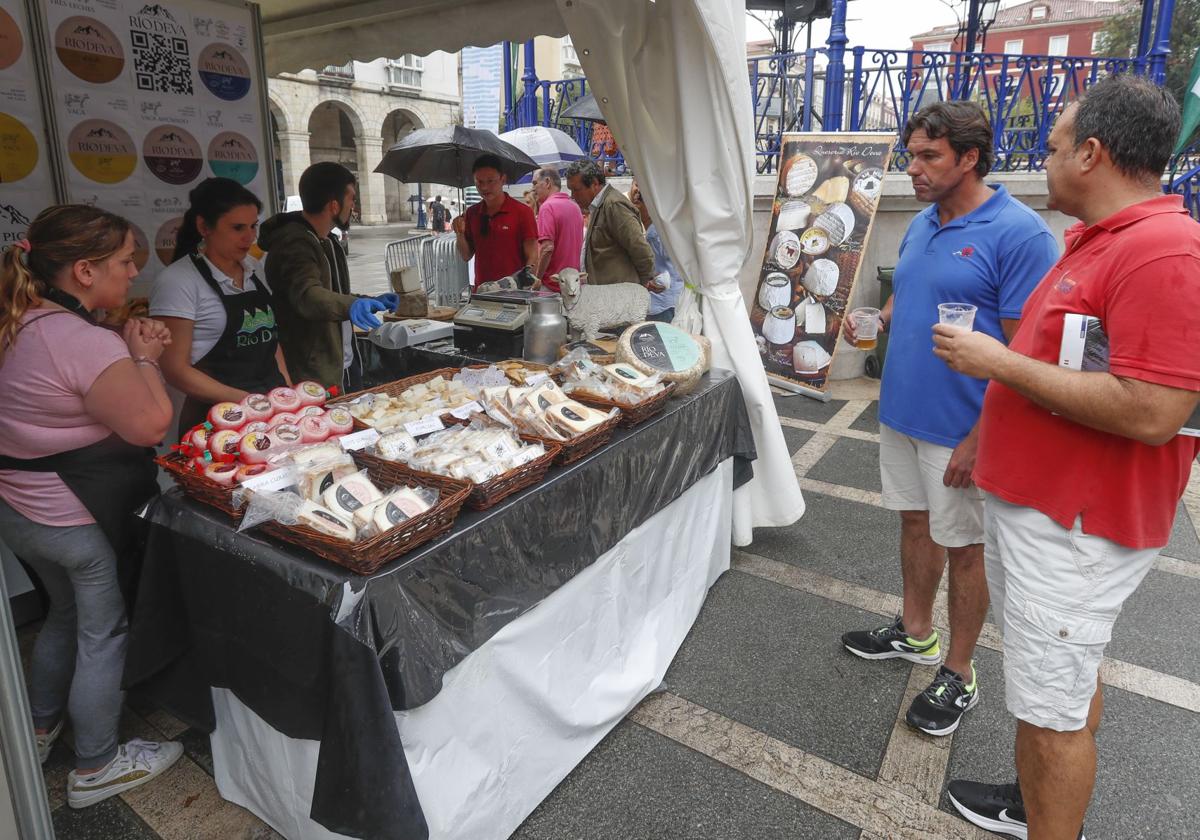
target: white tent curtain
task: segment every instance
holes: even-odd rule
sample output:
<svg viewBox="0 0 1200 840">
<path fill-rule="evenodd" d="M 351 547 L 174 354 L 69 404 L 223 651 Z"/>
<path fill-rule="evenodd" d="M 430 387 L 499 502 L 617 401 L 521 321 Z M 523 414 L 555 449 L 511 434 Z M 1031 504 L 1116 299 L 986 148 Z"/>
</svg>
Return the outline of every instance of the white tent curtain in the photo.
<svg viewBox="0 0 1200 840">
<path fill-rule="evenodd" d="M 752 528 L 789 525 L 804 513 L 804 505 L 737 284 L 740 269 L 751 256 L 754 145 L 750 94 L 745 55 L 745 0 L 301 0 L 260 0 L 270 74 L 413 52 L 417 53 L 569 32 L 590 84 L 627 160 L 631 164 L 673 261 L 703 295 L 704 333 L 713 342 L 713 364 L 736 372 L 749 410 L 758 451 L 754 480 L 735 493 L 733 539 L 738 546 L 752 541 Z"/>
<path fill-rule="evenodd" d="M 758 453 L 754 480 L 734 493 L 733 541 L 740 546 L 752 541 L 752 527 L 783 526 L 798 520 L 805 508 L 737 282 L 752 241 L 753 153 L 751 99 L 745 60 L 745 0 L 556 0 L 584 71 L 627 161 L 631 165 L 670 255 L 685 277 L 702 291 L 705 335 L 713 342 L 713 364 L 736 372 L 752 421 Z"/>
</svg>

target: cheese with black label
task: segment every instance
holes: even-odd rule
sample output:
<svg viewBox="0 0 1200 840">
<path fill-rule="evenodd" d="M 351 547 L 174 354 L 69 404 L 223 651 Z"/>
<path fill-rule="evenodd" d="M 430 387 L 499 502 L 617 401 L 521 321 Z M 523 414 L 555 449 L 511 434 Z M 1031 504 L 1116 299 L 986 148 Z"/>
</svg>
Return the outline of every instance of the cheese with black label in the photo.
<svg viewBox="0 0 1200 840">
<path fill-rule="evenodd" d="M 325 506 L 336 513 L 351 516 L 356 510 L 381 498 L 382 494 L 364 473 L 357 473 L 337 480 L 322 493 L 321 499 Z"/>
<path fill-rule="evenodd" d="M 653 388 L 656 383 L 652 377 L 645 374 L 628 364 L 624 363 L 614 363 L 603 368 L 616 381 L 635 388 L 644 389 Z"/>
<path fill-rule="evenodd" d="M 357 531 L 352 523 L 324 507 L 305 500 L 297 511 L 296 516 L 299 522 L 322 533 L 352 542 L 356 539 Z"/>
<path fill-rule="evenodd" d="M 616 354 L 618 362 L 627 364 L 647 375 L 658 374 L 664 382 L 677 382 L 677 393 L 685 393 L 691 390 L 711 365 L 711 343 L 701 336 L 694 336 L 669 324 L 647 321 L 630 326 L 619 339 Z"/>
<path fill-rule="evenodd" d="M 605 422 L 609 418 L 606 414 L 569 399 L 559 403 L 555 404 L 546 410 L 545 415 L 552 423 L 571 435 L 579 435 Z"/>
</svg>

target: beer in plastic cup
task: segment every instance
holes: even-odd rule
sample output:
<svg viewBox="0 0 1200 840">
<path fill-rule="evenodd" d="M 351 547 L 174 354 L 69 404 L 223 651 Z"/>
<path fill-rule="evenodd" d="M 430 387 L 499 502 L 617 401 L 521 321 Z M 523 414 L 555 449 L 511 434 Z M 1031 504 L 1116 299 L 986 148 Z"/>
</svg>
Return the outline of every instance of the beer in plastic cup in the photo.
<svg viewBox="0 0 1200 840">
<path fill-rule="evenodd" d="M 859 307 L 850 313 L 855 330 L 856 338 L 854 346 L 858 349 L 865 350 L 873 349 L 877 346 L 880 310 L 872 307 Z"/>
<path fill-rule="evenodd" d="M 973 329 L 973 322 L 977 309 L 976 305 L 954 302 L 938 304 L 939 318 L 939 323 L 963 328 L 969 330 Z"/>
</svg>

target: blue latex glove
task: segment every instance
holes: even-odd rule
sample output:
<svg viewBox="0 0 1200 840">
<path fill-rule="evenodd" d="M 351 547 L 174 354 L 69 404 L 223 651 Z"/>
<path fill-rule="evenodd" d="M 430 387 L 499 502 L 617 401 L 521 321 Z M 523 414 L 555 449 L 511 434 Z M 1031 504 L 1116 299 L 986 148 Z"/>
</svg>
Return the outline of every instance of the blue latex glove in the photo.
<svg viewBox="0 0 1200 840">
<path fill-rule="evenodd" d="M 350 309 L 350 320 L 352 324 L 366 330 L 371 330 L 381 326 L 381 320 L 372 313 L 389 310 L 387 306 L 379 300 L 374 298 L 359 298 L 352 303 Z"/>
<path fill-rule="evenodd" d="M 377 295 L 375 299 L 383 303 L 387 308 L 387 310 L 392 312 L 396 311 L 399 305 L 399 295 L 395 293 L 386 293 L 385 294 Z"/>
</svg>

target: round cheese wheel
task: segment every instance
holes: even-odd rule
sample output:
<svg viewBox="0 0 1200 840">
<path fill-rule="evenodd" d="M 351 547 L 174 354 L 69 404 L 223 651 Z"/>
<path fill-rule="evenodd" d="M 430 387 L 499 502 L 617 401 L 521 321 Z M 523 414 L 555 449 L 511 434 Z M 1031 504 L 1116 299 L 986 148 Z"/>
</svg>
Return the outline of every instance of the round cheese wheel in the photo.
<svg viewBox="0 0 1200 840">
<path fill-rule="evenodd" d="M 265 394 L 253 393 L 248 395 L 243 399 L 241 404 L 245 412 L 248 419 L 252 421 L 265 421 L 270 419 L 274 412 L 272 405 L 269 399 Z"/>
<path fill-rule="evenodd" d="M 315 405 L 319 406 L 325 404 L 327 397 L 327 392 L 324 386 L 317 382 L 309 380 L 299 383 L 295 388 L 300 398 L 302 405 Z"/>
<path fill-rule="evenodd" d="M 269 433 L 278 448 L 290 448 L 300 444 L 302 441 L 302 436 L 300 428 L 296 425 L 292 424 L 282 424 L 272 429 Z"/>
<path fill-rule="evenodd" d="M 252 464 L 244 464 L 239 467 L 237 471 L 236 479 L 239 483 L 251 478 L 264 474 L 270 471 L 270 467 L 265 463 L 254 463 Z"/>
<path fill-rule="evenodd" d="M 694 387 L 703 373 L 710 368 L 711 344 L 701 336 L 694 336 L 666 323 L 648 321 L 635 324 L 627 329 L 618 340 L 616 355 L 619 362 L 623 362 L 648 375 L 659 374 L 664 381 L 677 383 L 677 393 L 686 393 Z"/>
<path fill-rule="evenodd" d="M 347 408 L 340 406 L 327 410 L 326 417 L 330 425 L 331 433 L 334 436 L 346 434 L 353 430 L 353 416 Z"/>
<path fill-rule="evenodd" d="M 184 442 L 200 452 L 207 450 L 208 440 L 211 433 L 211 428 L 209 424 L 203 423 L 191 429 L 184 439 Z"/>
<path fill-rule="evenodd" d="M 276 413 L 283 412 L 294 412 L 302 406 L 300 394 L 295 390 L 287 387 L 279 387 L 270 391 L 267 395 L 273 409 Z"/>
<path fill-rule="evenodd" d="M 205 476 L 210 479 L 222 485 L 231 485 L 237 477 L 238 473 L 239 467 L 236 463 L 215 463 L 208 465 L 205 469 Z"/>
<path fill-rule="evenodd" d="M 246 423 L 248 418 L 244 409 L 239 403 L 229 402 L 223 402 L 213 405 L 208 414 L 208 420 L 216 431 L 238 429 Z"/>
<path fill-rule="evenodd" d="M 308 416 L 314 416 L 323 417 L 326 413 L 324 408 L 319 405 L 307 405 L 298 412 L 297 413 L 297 417 L 302 419 Z"/>
<path fill-rule="evenodd" d="M 268 431 L 256 431 L 245 434 L 239 443 L 239 452 L 241 460 L 248 464 L 256 464 L 265 463 L 267 459 L 280 450 Z"/>
<path fill-rule="evenodd" d="M 215 459 L 222 459 L 237 458 L 239 451 L 239 443 L 242 436 L 241 431 L 225 429 L 216 432 L 209 438 L 209 449 Z"/>
<path fill-rule="evenodd" d="M 240 431 L 242 435 L 257 431 L 266 431 L 270 429 L 269 423 L 258 420 L 248 422 Z"/>
<path fill-rule="evenodd" d="M 299 417 L 296 413 L 290 412 L 282 412 L 273 416 L 267 423 L 268 429 L 273 429 L 285 424 L 296 425 L 299 421 Z"/>
<path fill-rule="evenodd" d="M 307 416 L 301 418 L 299 424 L 302 443 L 315 443 L 323 441 L 329 437 L 331 430 L 329 421 L 324 416 Z"/>
</svg>

